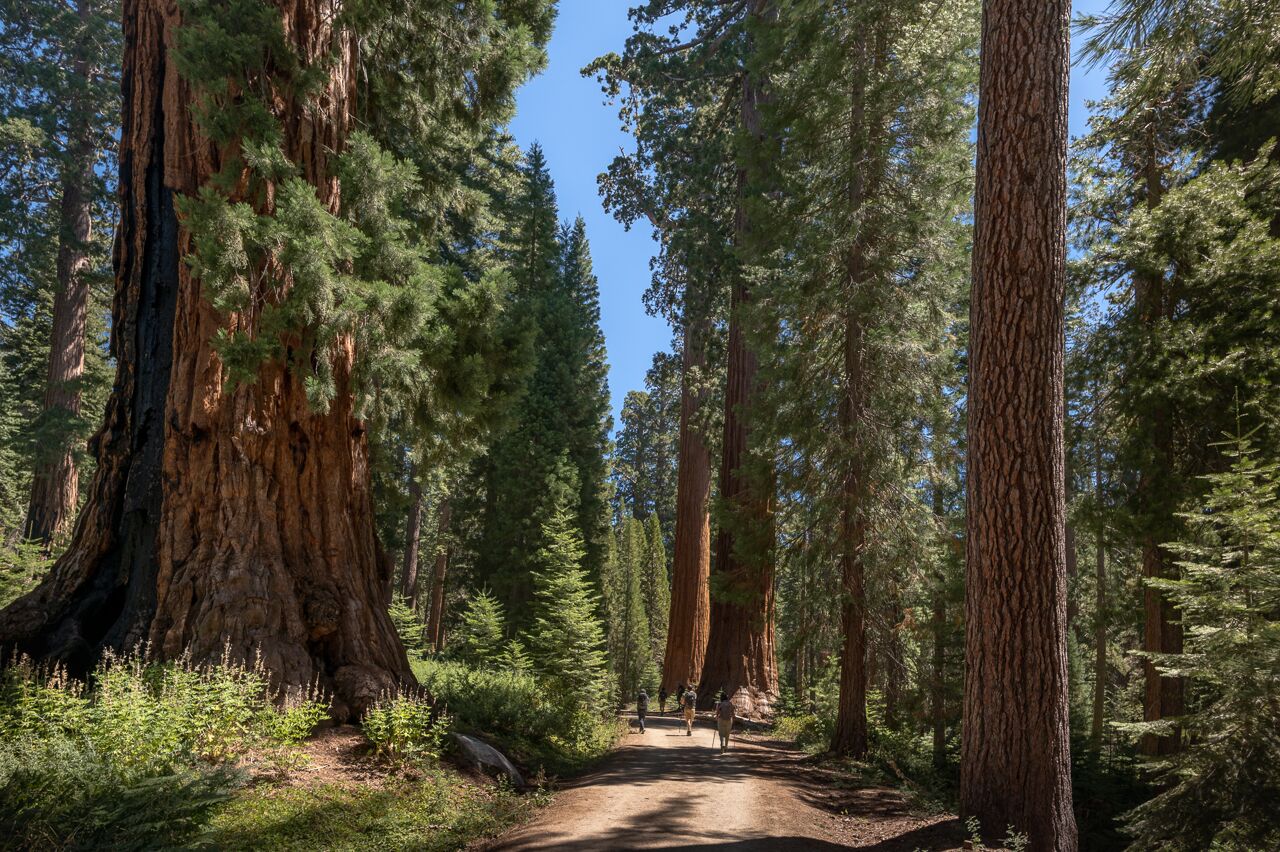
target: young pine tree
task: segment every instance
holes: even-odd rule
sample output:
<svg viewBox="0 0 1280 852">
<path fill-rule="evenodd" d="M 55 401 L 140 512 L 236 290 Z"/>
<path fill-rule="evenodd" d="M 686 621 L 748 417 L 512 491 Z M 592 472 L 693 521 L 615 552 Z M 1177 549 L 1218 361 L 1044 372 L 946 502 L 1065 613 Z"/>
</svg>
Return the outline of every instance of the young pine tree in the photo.
<svg viewBox="0 0 1280 852">
<path fill-rule="evenodd" d="M 503 642 L 504 620 L 501 605 L 488 591 L 482 591 L 471 598 L 462 616 L 461 622 L 453 637 L 453 654 L 466 663 L 477 666 L 489 666 L 498 663 L 504 654 Z"/>
<path fill-rule="evenodd" d="M 546 543 L 536 555 L 534 577 L 534 621 L 527 637 L 533 668 L 556 697 L 581 708 L 597 705 L 607 692 L 607 672 L 603 626 L 598 616 L 599 601 L 583 567 L 585 551 L 581 537 L 570 514 L 561 507 L 542 530 Z"/>
<path fill-rule="evenodd" d="M 1238 436 L 1226 444 L 1230 470 L 1205 477 L 1212 488 L 1199 511 L 1184 514 L 1190 536 L 1169 548 L 1180 559 L 1181 579 L 1148 579 L 1176 605 L 1185 631 L 1184 654 L 1157 654 L 1152 661 L 1161 674 L 1174 671 L 1186 678 L 1196 699 L 1179 721 L 1185 733 L 1184 748 L 1160 764 L 1165 791 L 1130 814 L 1130 829 L 1136 836 L 1135 850 L 1263 849 L 1280 847 L 1280 666 L 1280 464 L 1263 458 L 1248 436 Z M 1144 724 L 1153 734 L 1168 735 L 1171 722 Z"/>
<path fill-rule="evenodd" d="M 643 587 L 646 613 L 651 640 L 652 656 L 655 660 L 661 660 L 665 647 L 670 605 L 670 591 L 663 531 L 657 512 L 650 514 L 644 525 L 645 529 L 643 560 Z"/>
</svg>

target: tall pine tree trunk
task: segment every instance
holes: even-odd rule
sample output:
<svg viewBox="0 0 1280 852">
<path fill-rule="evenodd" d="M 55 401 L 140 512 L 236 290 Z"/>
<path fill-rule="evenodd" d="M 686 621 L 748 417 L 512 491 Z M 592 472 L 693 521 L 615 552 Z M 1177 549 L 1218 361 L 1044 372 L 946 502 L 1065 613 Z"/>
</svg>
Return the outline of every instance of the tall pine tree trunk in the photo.
<svg viewBox="0 0 1280 852">
<path fill-rule="evenodd" d="M 695 422 L 706 395 L 692 384 L 692 371 L 704 369 L 706 363 L 704 328 L 694 320 L 686 320 L 682 352 L 682 382 L 671 604 L 661 683 L 673 695 L 679 683 L 697 683 L 701 675 L 709 628 L 710 519 L 709 510 L 711 475 L 710 453 Z"/>
<path fill-rule="evenodd" d="M 57 291 L 55 295 L 43 411 L 46 418 L 66 421 L 81 415 L 81 394 L 78 385 L 85 369 L 86 323 L 90 294 L 88 275 L 96 153 L 91 107 L 84 100 L 92 84 L 93 68 L 84 56 L 85 46 L 79 43 L 72 73 L 81 80 L 81 100 L 73 105 L 69 144 L 62 170 L 58 252 L 56 263 Z M 40 445 L 37 449 L 24 536 L 47 547 L 57 537 L 71 529 L 79 497 L 79 483 L 74 446 L 63 438 L 51 446 Z M 90 9 L 88 0 L 80 0 L 77 11 L 82 26 L 87 25 Z"/>
<path fill-rule="evenodd" d="M 118 372 L 104 424 L 93 445 L 99 467 L 72 544 L 43 584 L 0 615 L 0 641 L 42 658 L 60 659 L 82 673 L 106 647 L 127 650 L 146 642 L 157 657 L 172 658 L 189 651 L 196 661 L 259 657 L 278 683 L 301 687 L 317 681 L 334 692 L 334 715 L 348 718 L 400 681 L 412 681 L 407 659 L 382 602 L 390 567 L 375 534 L 366 430 L 355 412 L 348 383 L 355 352 L 351 339 L 336 340 L 332 365 L 338 393 L 326 414 L 312 411 L 300 375 L 278 363 L 265 364 L 252 384 L 233 386 L 211 344 L 218 329 L 254 318 L 217 315 L 184 260 L 193 242 L 175 212 L 176 196 L 195 193 L 234 153 L 200 136 L 190 111 L 197 98 L 168 55 L 182 17 L 178 6 L 158 0 L 125 0 L 124 112 L 120 156 L 121 222 L 118 235 L 112 345 Z M 279 0 L 284 36 L 304 64 L 323 63 L 327 77 L 315 102 L 303 105 L 284 87 L 270 103 L 283 130 L 282 149 L 331 211 L 338 208 L 338 188 L 329 160 L 350 131 L 356 57 L 353 37 L 333 29 L 334 7 L 324 0 Z"/>
<path fill-rule="evenodd" d="M 1146 465 L 1139 473 L 1138 493 L 1146 529 L 1142 539 L 1142 566 L 1144 579 L 1176 579 L 1178 571 L 1162 542 L 1173 539 L 1175 507 L 1169 504 L 1170 483 L 1174 473 L 1174 435 L 1171 411 L 1167 403 L 1162 400 L 1148 406 L 1144 414 L 1150 440 L 1149 454 Z M 1157 654 L 1181 654 L 1183 642 L 1182 631 L 1175 609 L 1162 593 L 1154 588 L 1143 587 L 1144 618 L 1143 651 Z M 1150 722 L 1182 715 L 1184 703 L 1182 678 L 1161 676 L 1151 659 L 1144 659 L 1144 720 Z M 1160 273 L 1134 275 L 1136 305 L 1139 322 L 1148 338 L 1160 333 L 1159 324 L 1172 318 L 1172 298 Z M 1163 183 L 1152 137 L 1143 171 L 1146 208 L 1153 210 L 1160 205 L 1163 194 Z M 1143 753 L 1153 756 L 1175 753 L 1180 747 L 1180 733 L 1165 736 L 1145 735 L 1140 743 Z"/>
<path fill-rule="evenodd" d="M 720 485 L 720 497 L 727 509 L 725 522 L 718 529 L 715 546 L 715 561 L 720 593 L 711 600 L 708 646 L 699 687 L 699 704 L 710 707 L 719 691 L 725 691 L 734 701 L 739 713 L 750 718 L 768 716 L 779 689 L 775 654 L 773 561 L 774 552 L 773 471 L 752 470 L 750 460 L 752 404 L 757 392 L 758 360 L 749 344 L 743 316 L 751 302 L 751 291 L 740 270 L 736 272 L 731 290 Z M 744 137 L 759 145 L 764 135 L 761 105 L 765 97 L 765 84 L 756 71 L 746 70 L 742 82 L 741 120 Z M 735 240 L 741 257 L 751 254 L 752 231 L 745 194 L 756 191 L 744 159 L 738 174 L 740 198 L 735 218 Z M 751 0 L 748 13 L 750 26 L 759 26 L 777 16 L 773 0 Z"/>
<path fill-rule="evenodd" d="M 971 309 L 966 614 L 966 660 L 961 779 L 961 812 L 979 819 L 984 837 L 1003 837 L 1009 828 L 1028 834 L 1032 848 L 1046 852 L 1075 852 L 1078 838 L 1072 808 L 1069 749 L 1063 445 L 1063 349 L 1069 3 L 1065 0 L 984 0 Z"/>
<path fill-rule="evenodd" d="M 858 457 L 856 424 L 864 416 L 863 329 L 852 308 L 846 319 L 844 350 L 845 390 L 841 400 L 840 420 L 846 443 L 845 451 L 850 457 L 842 486 L 840 518 L 842 593 L 841 620 L 843 635 L 838 712 L 830 750 L 836 753 L 862 757 L 867 751 L 867 726 L 866 705 L 867 671 L 864 552 L 866 547 L 866 522 L 862 504 L 865 486 L 863 467 Z"/>
<path fill-rule="evenodd" d="M 411 502 L 406 520 L 406 538 L 401 577 L 401 594 L 411 608 L 416 608 L 418 592 L 418 577 L 421 529 L 424 500 L 416 463 L 413 463 L 409 473 L 409 489 Z"/>
<path fill-rule="evenodd" d="M 447 538 L 451 521 L 451 505 L 447 496 L 441 503 L 439 513 L 436 542 L 436 549 L 431 591 L 431 603 L 429 615 L 427 636 L 433 651 L 439 654 L 444 648 L 445 639 L 444 628 L 444 610 L 449 550 Z"/>
</svg>

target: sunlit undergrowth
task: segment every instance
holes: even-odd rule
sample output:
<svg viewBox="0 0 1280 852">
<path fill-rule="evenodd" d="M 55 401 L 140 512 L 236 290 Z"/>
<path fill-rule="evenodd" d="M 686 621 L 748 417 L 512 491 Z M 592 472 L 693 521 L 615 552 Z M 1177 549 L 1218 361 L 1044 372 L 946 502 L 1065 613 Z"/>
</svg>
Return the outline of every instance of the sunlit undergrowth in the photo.
<svg viewBox="0 0 1280 852">
<path fill-rule="evenodd" d="M 415 692 L 389 696 L 372 708 L 362 723 L 368 751 L 353 734 L 355 771 L 335 774 L 308 760 L 318 746 L 306 742 L 327 712 L 318 695 L 276 695 L 262 669 L 230 663 L 209 667 L 108 657 L 85 683 L 19 659 L 0 674 L 0 849 L 70 850 L 188 848 L 241 849 L 451 849 L 498 832 L 532 812 L 544 799 L 543 793 L 520 795 L 507 788 L 479 786 L 439 761 L 451 722 Z"/>
<path fill-rule="evenodd" d="M 443 850 L 460 848 L 473 839 L 493 835 L 531 815 L 545 800 L 545 793 L 517 794 L 505 787 L 490 788 L 467 783 L 451 770 L 435 769 L 419 780 L 401 780 L 382 786 L 347 787 L 332 785 L 308 788 L 261 788 L 244 792 L 214 817 L 208 839 L 212 849 L 329 850 Z"/>
<path fill-rule="evenodd" d="M 413 663 L 414 674 L 425 689 L 451 718 L 454 730 L 483 737 L 530 771 L 562 776 L 582 769 L 608 752 L 619 734 L 618 721 L 601 713 L 601 708 L 584 705 L 573 696 L 556 695 L 542 685 L 534 674 L 475 667 L 458 662 L 426 660 Z"/>
</svg>

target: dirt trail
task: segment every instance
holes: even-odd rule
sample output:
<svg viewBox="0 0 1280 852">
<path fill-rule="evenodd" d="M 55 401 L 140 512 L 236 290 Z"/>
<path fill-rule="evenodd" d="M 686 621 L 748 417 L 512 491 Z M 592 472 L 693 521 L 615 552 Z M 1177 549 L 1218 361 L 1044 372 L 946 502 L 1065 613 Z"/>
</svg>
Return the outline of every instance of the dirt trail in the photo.
<svg viewBox="0 0 1280 852">
<path fill-rule="evenodd" d="M 596 770 L 571 783 L 539 818 L 485 847 L 503 852 L 649 850 L 731 850 L 735 852 L 793 852 L 803 850 L 863 849 L 872 852 L 904 852 L 958 849 L 956 821 L 911 815 L 900 795 L 884 789 L 839 790 L 825 783 L 822 775 L 801 764 L 804 756 L 780 742 L 737 738 L 724 756 L 713 745 L 714 731 L 709 720 L 699 720 L 692 737 L 686 736 L 682 723 L 673 718 L 650 718 L 646 735 L 633 732 L 619 750 Z"/>
</svg>

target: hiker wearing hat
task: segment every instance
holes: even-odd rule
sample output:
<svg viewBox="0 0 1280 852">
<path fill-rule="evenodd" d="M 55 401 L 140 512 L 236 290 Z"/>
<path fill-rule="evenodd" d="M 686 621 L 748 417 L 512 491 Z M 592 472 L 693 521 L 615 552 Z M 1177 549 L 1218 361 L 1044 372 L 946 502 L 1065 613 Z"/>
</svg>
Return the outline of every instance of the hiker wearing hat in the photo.
<svg viewBox="0 0 1280 852">
<path fill-rule="evenodd" d="M 726 752 L 735 717 L 735 708 L 733 704 L 728 698 L 725 692 L 721 691 L 718 702 L 715 708 L 715 714 L 717 729 L 719 736 L 721 753 Z"/>
<path fill-rule="evenodd" d="M 637 698 L 637 713 L 640 731 L 642 734 L 646 732 L 645 722 L 648 706 L 648 696 L 645 690 L 641 689 Z"/>
</svg>

